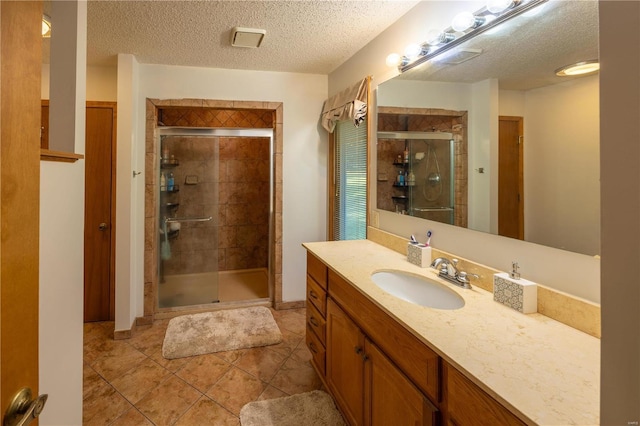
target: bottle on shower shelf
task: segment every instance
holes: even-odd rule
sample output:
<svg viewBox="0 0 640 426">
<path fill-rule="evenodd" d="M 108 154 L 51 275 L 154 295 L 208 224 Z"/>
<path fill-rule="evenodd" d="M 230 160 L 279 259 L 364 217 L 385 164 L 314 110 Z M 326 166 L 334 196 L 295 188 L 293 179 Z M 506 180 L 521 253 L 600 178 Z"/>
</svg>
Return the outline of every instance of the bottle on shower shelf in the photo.
<svg viewBox="0 0 640 426">
<path fill-rule="evenodd" d="M 170 192 L 174 190 L 174 176 L 172 172 L 170 172 L 168 176 L 166 186 L 167 184 L 167 191 L 171 191 Z"/>
<path fill-rule="evenodd" d="M 160 180 L 160 189 L 161 191 L 165 191 L 166 189 L 166 178 L 164 173 L 161 173 Z"/>
<path fill-rule="evenodd" d="M 409 152 L 408 147 L 405 146 L 404 152 L 403 153 L 404 163 L 409 163 Z"/>
<path fill-rule="evenodd" d="M 400 186 L 404 186 L 405 184 L 405 177 L 402 171 L 399 171 L 399 173 L 397 179 L 397 185 Z"/>
<path fill-rule="evenodd" d="M 412 172 L 414 171 L 409 171 L 408 174 L 407 181 L 407 185 L 410 186 L 415 186 L 415 174 Z"/>
</svg>

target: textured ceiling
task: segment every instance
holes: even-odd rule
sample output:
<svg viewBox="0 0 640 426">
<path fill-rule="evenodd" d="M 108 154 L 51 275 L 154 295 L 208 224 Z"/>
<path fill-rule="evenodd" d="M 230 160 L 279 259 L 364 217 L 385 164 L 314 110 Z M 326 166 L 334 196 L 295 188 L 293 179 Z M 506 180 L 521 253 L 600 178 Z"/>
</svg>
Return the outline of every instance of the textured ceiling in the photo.
<svg viewBox="0 0 640 426">
<path fill-rule="evenodd" d="M 462 45 L 461 48 L 471 48 L 483 50 L 479 56 L 457 65 L 450 65 L 437 58 L 407 72 L 398 79 L 424 80 L 448 82 L 464 82 L 471 83 L 491 78 L 498 79 L 501 89 L 518 90 L 527 90 L 567 81 L 569 77 L 556 77 L 555 70 L 571 63 L 598 58 L 598 0 L 550 0 L 538 15 L 533 17 L 519 16 L 504 24 L 496 34 L 482 34 Z"/>
<path fill-rule="evenodd" d="M 89 0 L 88 8 L 87 62 L 91 65 L 104 66 L 115 65 L 118 52 L 134 54 L 139 62 L 146 63 L 220 68 L 327 74 L 339 66 L 416 4 L 418 1 L 344 1 L 329 0 L 265 1 L 189 1 L 139 1 Z M 260 49 L 230 47 L 230 32 L 235 26 L 265 29 L 266 35 Z M 48 57 L 48 41 L 45 46 L 45 58 Z"/>
</svg>

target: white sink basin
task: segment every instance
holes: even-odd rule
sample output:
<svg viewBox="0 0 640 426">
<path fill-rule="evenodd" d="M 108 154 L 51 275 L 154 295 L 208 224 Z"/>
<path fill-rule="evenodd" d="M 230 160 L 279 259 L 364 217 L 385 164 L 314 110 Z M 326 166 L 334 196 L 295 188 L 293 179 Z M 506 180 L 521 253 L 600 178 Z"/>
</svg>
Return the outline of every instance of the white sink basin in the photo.
<svg viewBox="0 0 640 426">
<path fill-rule="evenodd" d="M 465 303 L 463 298 L 454 291 L 435 281 L 427 278 L 414 275 L 400 271 L 383 271 L 373 273 L 371 277 L 373 281 L 379 288 L 396 297 L 414 304 L 439 309 L 453 310 L 463 307 Z"/>
</svg>

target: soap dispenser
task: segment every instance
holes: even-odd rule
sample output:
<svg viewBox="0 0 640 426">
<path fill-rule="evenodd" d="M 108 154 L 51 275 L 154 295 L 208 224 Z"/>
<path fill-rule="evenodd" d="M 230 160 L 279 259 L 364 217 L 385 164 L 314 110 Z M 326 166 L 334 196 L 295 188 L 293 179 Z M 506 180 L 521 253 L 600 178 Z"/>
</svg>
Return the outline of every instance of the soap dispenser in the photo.
<svg viewBox="0 0 640 426">
<path fill-rule="evenodd" d="M 537 312 L 537 284 L 522 278 L 518 272 L 519 266 L 517 261 L 512 261 L 511 270 L 509 273 L 502 273 L 494 274 L 494 287 L 493 292 L 494 300 L 525 314 Z"/>
</svg>

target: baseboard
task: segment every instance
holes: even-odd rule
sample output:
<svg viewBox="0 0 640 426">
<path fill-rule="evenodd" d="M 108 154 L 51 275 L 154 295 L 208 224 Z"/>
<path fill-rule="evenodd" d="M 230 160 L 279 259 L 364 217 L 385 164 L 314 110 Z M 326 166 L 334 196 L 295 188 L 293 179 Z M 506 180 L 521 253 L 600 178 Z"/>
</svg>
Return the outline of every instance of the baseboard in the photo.
<svg viewBox="0 0 640 426">
<path fill-rule="evenodd" d="M 282 302 L 275 302 L 274 307 L 274 309 L 279 310 L 296 309 L 300 308 L 304 308 L 306 306 L 306 302 L 307 301 L 303 300 L 302 301 Z"/>
<path fill-rule="evenodd" d="M 114 340 L 123 340 L 131 338 L 134 332 L 135 332 L 136 324 L 136 320 L 135 318 L 129 330 L 115 330 L 113 336 Z"/>
</svg>

